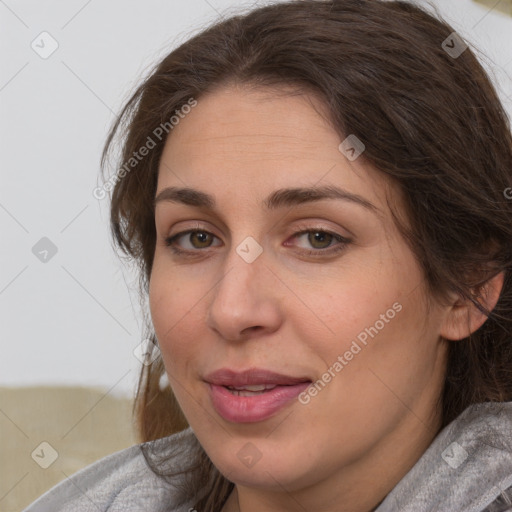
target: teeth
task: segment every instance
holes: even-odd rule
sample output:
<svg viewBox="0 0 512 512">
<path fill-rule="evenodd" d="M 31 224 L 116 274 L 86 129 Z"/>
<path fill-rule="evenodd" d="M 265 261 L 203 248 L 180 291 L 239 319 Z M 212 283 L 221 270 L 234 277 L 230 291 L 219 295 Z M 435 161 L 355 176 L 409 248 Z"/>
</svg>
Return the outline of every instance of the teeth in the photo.
<svg viewBox="0 0 512 512">
<path fill-rule="evenodd" d="M 276 385 L 264 384 L 259 385 L 255 385 L 237 386 L 239 387 L 231 386 L 227 386 L 228 390 L 233 394 L 237 396 L 243 396 L 247 397 L 262 394 L 269 390 L 270 390 L 276 387 Z"/>
<path fill-rule="evenodd" d="M 262 390 L 267 389 L 267 384 L 255 384 L 252 386 L 230 386 L 230 388 L 240 391 L 246 390 L 247 391 L 264 391 Z M 274 388 L 276 387 L 274 386 L 269 386 Z"/>
<path fill-rule="evenodd" d="M 256 391 L 239 390 L 229 389 L 229 392 L 236 396 L 250 397 L 263 394 L 267 391 Z"/>
</svg>

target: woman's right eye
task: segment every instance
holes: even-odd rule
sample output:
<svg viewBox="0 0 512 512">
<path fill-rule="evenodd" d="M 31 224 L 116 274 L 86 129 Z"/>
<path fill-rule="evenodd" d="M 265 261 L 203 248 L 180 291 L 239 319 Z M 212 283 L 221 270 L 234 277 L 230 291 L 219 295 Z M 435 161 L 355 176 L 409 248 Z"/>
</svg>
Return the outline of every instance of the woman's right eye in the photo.
<svg viewBox="0 0 512 512">
<path fill-rule="evenodd" d="M 180 254 L 190 252 L 197 252 L 196 249 L 205 249 L 211 247 L 213 239 L 218 237 L 207 231 L 194 229 L 181 232 L 166 238 L 165 241 L 165 245 L 171 248 L 176 254 Z M 192 244 L 191 247 L 184 247 L 180 244 L 180 247 L 177 246 L 177 241 L 182 238 L 190 244 Z"/>
</svg>

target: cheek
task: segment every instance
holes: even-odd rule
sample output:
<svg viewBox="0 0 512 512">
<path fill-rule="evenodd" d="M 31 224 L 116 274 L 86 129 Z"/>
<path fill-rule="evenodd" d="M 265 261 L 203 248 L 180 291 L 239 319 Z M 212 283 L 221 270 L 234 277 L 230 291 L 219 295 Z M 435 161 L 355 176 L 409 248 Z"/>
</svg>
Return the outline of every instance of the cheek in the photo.
<svg viewBox="0 0 512 512">
<path fill-rule="evenodd" d="M 323 349 L 322 358 L 335 375 L 327 392 L 322 391 L 325 414 L 339 416 L 340 422 L 344 417 L 353 416 L 355 426 L 371 422 L 375 435 L 395 415 L 399 415 L 404 403 L 413 403 L 431 381 L 436 361 L 436 333 L 433 326 L 424 326 L 425 313 L 424 292 L 422 287 L 406 286 L 408 281 L 403 280 L 404 286 L 396 286 L 397 282 L 394 278 L 378 291 L 375 286 L 350 288 L 350 293 L 338 294 L 338 317 L 334 317 L 330 326 L 336 333 L 332 338 L 335 342 L 322 345 Z"/>
<path fill-rule="evenodd" d="M 402 304 L 407 295 L 406 283 L 400 282 L 401 277 L 391 269 L 373 272 L 369 267 L 358 272 L 353 271 L 323 283 L 320 290 L 316 288 L 314 294 L 311 289 L 308 293 L 308 301 L 320 322 L 314 323 L 322 329 L 322 337 L 339 341 L 328 344 L 337 352 L 342 352 L 349 349 L 352 341 L 358 337 L 362 341 L 369 337 L 368 331 L 375 333 L 372 328 L 377 322 L 377 330 L 383 333 L 389 330 L 390 324 L 398 322 L 400 315 L 396 310 L 400 307 L 392 304 L 398 303 Z"/>
<path fill-rule="evenodd" d="M 185 287 L 176 275 L 164 275 L 155 267 L 150 281 L 149 292 L 149 306 L 153 325 L 165 365 L 167 369 L 175 369 L 175 363 L 179 362 L 180 368 L 196 350 L 202 336 L 198 336 L 198 328 L 201 324 L 198 316 L 200 309 L 200 295 L 189 282 Z"/>
<path fill-rule="evenodd" d="M 400 373 L 405 379 L 407 373 L 414 372 L 429 357 L 434 345 L 422 337 L 425 315 L 424 288 L 422 284 L 422 272 L 410 253 L 406 251 L 398 257 L 376 258 L 374 262 L 365 259 L 364 266 L 354 264 L 350 270 L 323 284 L 322 290 L 309 291 L 309 303 L 322 322 L 314 322 L 315 328 L 302 323 L 309 340 L 317 340 L 315 350 L 329 369 L 342 356 L 343 371 L 338 364 L 338 376 L 342 373 L 353 383 L 361 386 L 360 380 L 375 380 L 374 376 L 368 374 L 369 369 L 381 369 L 394 381 L 393 374 Z M 343 385 L 352 385 L 345 381 Z"/>
</svg>

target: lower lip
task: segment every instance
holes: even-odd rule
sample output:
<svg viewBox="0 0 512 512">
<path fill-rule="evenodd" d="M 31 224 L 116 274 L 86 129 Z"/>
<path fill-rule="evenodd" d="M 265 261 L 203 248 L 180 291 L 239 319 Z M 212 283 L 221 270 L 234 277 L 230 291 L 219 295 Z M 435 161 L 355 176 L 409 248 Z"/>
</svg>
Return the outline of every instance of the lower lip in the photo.
<svg viewBox="0 0 512 512">
<path fill-rule="evenodd" d="M 224 386 L 209 384 L 212 402 L 214 407 L 218 414 L 228 421 L 239 423 L 245 423 L 262 421 L 272 416 L 276 413 L 288 403 L 295 398 L 310 385 L 310 381 L 297 384 L 277 386 L 270 390 L 263 393 L 252 396 L 238 396 L 233 394 Z"/>
</svg>

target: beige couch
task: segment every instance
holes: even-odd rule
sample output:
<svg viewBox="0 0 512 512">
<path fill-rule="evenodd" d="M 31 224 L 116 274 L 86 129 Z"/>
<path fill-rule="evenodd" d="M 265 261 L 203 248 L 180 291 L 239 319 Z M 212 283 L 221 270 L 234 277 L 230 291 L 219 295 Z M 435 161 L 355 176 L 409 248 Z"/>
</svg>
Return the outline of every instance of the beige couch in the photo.
<svg viewBox="0 0 512 512">
<path fill-rule="evenodd" d="M 137 443 L 131 411 L 132 400 L 113 397 L 106 390 L 74 387 L 35 387 L 31 388 L 0 388 L 0 511 L 5 512 L 19 512 L 47 490 L 85 466 L 109 454 Z"/>
</svg>

